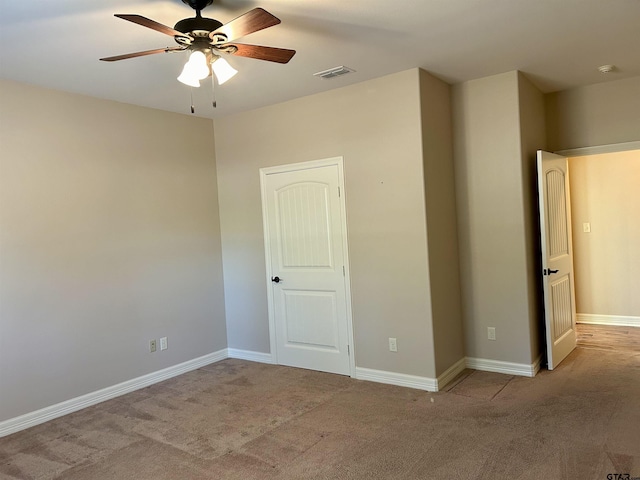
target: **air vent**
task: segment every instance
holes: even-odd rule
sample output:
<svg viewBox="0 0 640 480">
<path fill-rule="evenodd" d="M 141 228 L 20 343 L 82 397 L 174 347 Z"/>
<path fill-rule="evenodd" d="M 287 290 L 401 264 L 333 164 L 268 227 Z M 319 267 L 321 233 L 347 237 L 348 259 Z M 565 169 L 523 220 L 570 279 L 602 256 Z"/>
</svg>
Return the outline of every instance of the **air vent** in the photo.
<svg viewBox="0 0 640 480">
<path fill-rule="evenodd" d="M 339 66 L 324 71 L 318 72 L 312 75 L 325 79 L 330 79 L 354 72 L 356 71 L 344 66 Z"/>
</svg>

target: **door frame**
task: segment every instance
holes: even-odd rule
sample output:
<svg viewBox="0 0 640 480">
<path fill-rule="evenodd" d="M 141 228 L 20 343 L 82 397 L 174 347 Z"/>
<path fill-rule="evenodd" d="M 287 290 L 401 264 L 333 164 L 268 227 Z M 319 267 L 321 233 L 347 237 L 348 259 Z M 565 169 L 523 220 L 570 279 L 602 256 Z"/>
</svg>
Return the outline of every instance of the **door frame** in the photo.
<svg viewBox="0 0 640 480">
<path fill-rule="evenodd" d="M 267 289 L 270 345 L 271 355 L 273 363 L 278 364 L 276 339 L 276 328 L 273 291 L 271 277 L 272 260 L 271 251 L 271 242 L 267 219 L 267 204 L 266 177 L 271 174 L 283 173 L 329 166 L 337 166 L 338 172 L 338 184 L 340 191 L 339 200 L 344 258 L 344 274 L 347 328 L 348 335 L 349 365 L 350 377 L 355 377 L 355 356 L 351 290 L 349 253 L 348 246 L 348 236 L 346 214 L 346 198 L 344 176 L 344 158 L 340 156 L 323 159 L 301 162 L 269 167 L 260 168 L 260 178 L 264 244 L 265 250 L 265 265 L 266 269 L 265 282 Z"/>
<path fill-rule="evenodd" d="M 611 153 L 640 149 L 640 141 L 622 142 L 621 143 L 601 145 L 568 149 L 564 150 L 554 151 L 555 154 L 567 157 L 587 156 L 592 155 Z"/>
<path fill-rule="evenodd" d="M 640 140 L 636 141 L 633 141 L 610 144 L 606 144 L 560 150 L 552 152 L 558 155 L 566 157 L 570 159 L 573 157 L 580 157 L 630 151 L 635 150 L 640 150 Z M 576 313 L 576 323 L 581 324 L 585 323 L 578 319 L 580 314 Z M 574 282 L 576 281 L 576 277 L 574 273 Z"/>
<path fill-rule="evenodd" d="M 576 157 L 587 156 L 636 150 L 640 150 L 640 141 L 625 142 L 610 144 L 605 144 L 558 150 L 549 153 L 569 158 Z M 544 343 L 548 345 L 546 319 L 543 313 L 542 320 L 545 328 L 544 339 Z M 541 299 L 543 304 L 545 303 L 544 286 L 540 292 Z M 578 321 L 577 311 L 576 312 L 575 324 L 582 323 Z M 576 279 L 575 274 L 575 267 L 574 270 L 574 292 Z M 536 162 L 536 176 L 537 174 L 537 160 Z M 540 241 L 545 241 L 542 236 Z M 538 220 L 540 217 L 540 213 L 538 213 Z M 571 169 L 568 164 L 568 171 Z M 577 302 L 574 307 L 577 309 Z M 576 301 L 574 293 L 574 303 Z M 541 259 L 543 263 L 545 259 Z"/>
</svg>

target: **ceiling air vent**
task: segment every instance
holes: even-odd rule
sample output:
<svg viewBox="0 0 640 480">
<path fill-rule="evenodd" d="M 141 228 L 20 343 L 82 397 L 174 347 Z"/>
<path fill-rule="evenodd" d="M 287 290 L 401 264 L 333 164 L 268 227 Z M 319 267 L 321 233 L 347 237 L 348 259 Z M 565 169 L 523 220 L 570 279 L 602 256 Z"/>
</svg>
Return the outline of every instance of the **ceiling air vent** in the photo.
<svg viewBox="0 0 640 480">
<path fill-rule="evenodd" d="M 349 68 L 344 66 L 339 66 L 324 71 L 318 72 L 312 75 L 325 79 L 330 79 L 350 73 L 355 72 L 355 70 Z"/>
</svg>

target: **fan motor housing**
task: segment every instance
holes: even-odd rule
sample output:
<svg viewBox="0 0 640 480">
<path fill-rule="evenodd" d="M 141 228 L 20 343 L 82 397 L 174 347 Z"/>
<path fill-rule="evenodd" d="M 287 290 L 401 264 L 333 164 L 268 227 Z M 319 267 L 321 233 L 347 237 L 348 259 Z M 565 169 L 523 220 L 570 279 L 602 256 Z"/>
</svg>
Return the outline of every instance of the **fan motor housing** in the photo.
<svg viewBox="0 0 640 480">
<path fill-rule="evenodd" d="M 222 26 L 223 24 L 217 20 L 203 17 L 196 17 L 192 18 L 188 18 L 178 21 L 173 28 L 178 31 L 186 34 L 197 31 L 204 31 L 211 32 L 216 30 Z"/>
</svg>

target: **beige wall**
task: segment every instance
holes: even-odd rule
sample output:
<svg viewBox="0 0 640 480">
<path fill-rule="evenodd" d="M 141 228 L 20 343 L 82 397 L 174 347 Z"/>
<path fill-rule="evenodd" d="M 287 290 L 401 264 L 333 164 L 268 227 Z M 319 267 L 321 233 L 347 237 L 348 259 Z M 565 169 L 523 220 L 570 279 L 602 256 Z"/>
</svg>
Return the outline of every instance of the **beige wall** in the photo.
<svg viewBox="0 0 640 480">
<path fill-rule="evenodd" d="M 531 151 L 532 144 L 543 138 L 540 118 L 521 121 L 527 115 L 541 116 L 541 98 L 517 71 L 457 84 L 453 91 L 454 148 L 464 325 L 467 357 L 525 364 L 531 364 L 539 355 L 533 333 L 537 320 L 530 317 L 535 314 L 534 296 L 536 272 L 530 271 L 534 258 L 530 250 L 532 245 Z M 495 327 L 497 340 L 493 341 L 487 339 L 487 327 Z"/>
<path fill-rule="evenodd" d="M 4 81 L 0 82 L 0 421 L 8 419 L 225 348 L 226 338 L 212 121 L 52 91 Z M 168 336 L 169 350 L 148 354 L 148 341 Z"/>
<path fill-rule="evenodd" d="M 389 76 L 217 120 L 215 124 L 229 347 L 252 351 L 269 352 L 266 280 L 259 180 L 259 168 L 344 155 L 347 216 L 356 363 L 360 367 L 430 377 L 435 375 L 426 232 L 419 70 L 415 69 Z M 398 353 L 388 352 L 388 337 L 397 337 Z"/>
<path fill-rule="evenodd" d="M 432 311 L 436 374 L 441 375 L 446 369 L 465 356 L 460 288 L 460 278 L 455 187 L 455 179 L 453 165 L 453 143 L 451 117 L 451 87 L 420 69 L 420 92 L 425 201 L 427 232 L 429 282 Z"/>
<path fill-rule="evenodd" d="M 640 76 L 633 78 L 592 85 L 545 95 L 546 104 L 548 148 L 552 151 L 602 145 L 622 143 L 640 140 Z"/>
<path fill-rule="evenodd" d="M 545 150 L 547 142 L 546 137 L 544 95 L 519 71 L 518 78 L 519 100 L 519 112 L 524 218 L 524 234 L 527 276 L 526 277 L 529 310 L 528 314 L 530 346 L 533 356 L 532 361 L 537 359 L 536 352 L 540 352 L 544 329 L 544 324 L 542 320 L 544 313 L 543 308 L 542 278 L 540 274 L 542 270 L 540 247 L 540 234 L 538 204 L 537 171 L 537 150 Z"/>
<path fill-rule="evenodd" d="M 571 199 L 577 312 L 584 314 L 640 317 L 640 297 L 638 293 L 640 276 L 640 150 L 631 151 L 569 158 L 571 190 Z M 591 223 L 591 233 L 583 233 L 583 223 Z"/>
<path fill-rule="evenodd" d="M 223 248 L 220 243 L 212 121 L 39 89 L 2 80 L 0 90 L 0 421 L 227 347 L 224 302 L 226 299 L 229 347 L 258 352 L 269 352 L 265 270 L 258 168 L 344 155 L 357 366 L 431 377 L 438 375 L 465 353 L 471 357 L 530 364 L 537 355 L 537 213 L 532 202 L 533 150 L 545 147 L 541 94 L 521 73 L 513 72 L 464 83 L 452 89 L 416 68 L 409 71 L 215 121 Z M 554 150 L 639 140 L 640 81 L 639 77 L 545 95 L 548 148 Z M 169 336 L 168 351 L 148 354 L 148 339 Z M 601 220 L 618 222 L 609 229 L 629 228 L 631 213 Z M 449 161 L 452 136 L 455 140 L 455 200 Z M 571 185 L 592 174 L 573 163 Z M 388 352 L 387 337 L 397 337 L 399 353 Z M 486 339 L 486 326 L 497 327 L 497 342 Z M 638 315 L 637 307 L 608 311 L 623 315 Z M 596 236 L 600 219 L 589 213 Z M 595 192 L 574 187 L 574 197 Z M 575 206 L 574 220 L 581 227 L 580 207 Z M 221 260 L 227 294 L 223 299 Z M 633 254 L 636 237 L 626 246 Z"/>
</svg>

